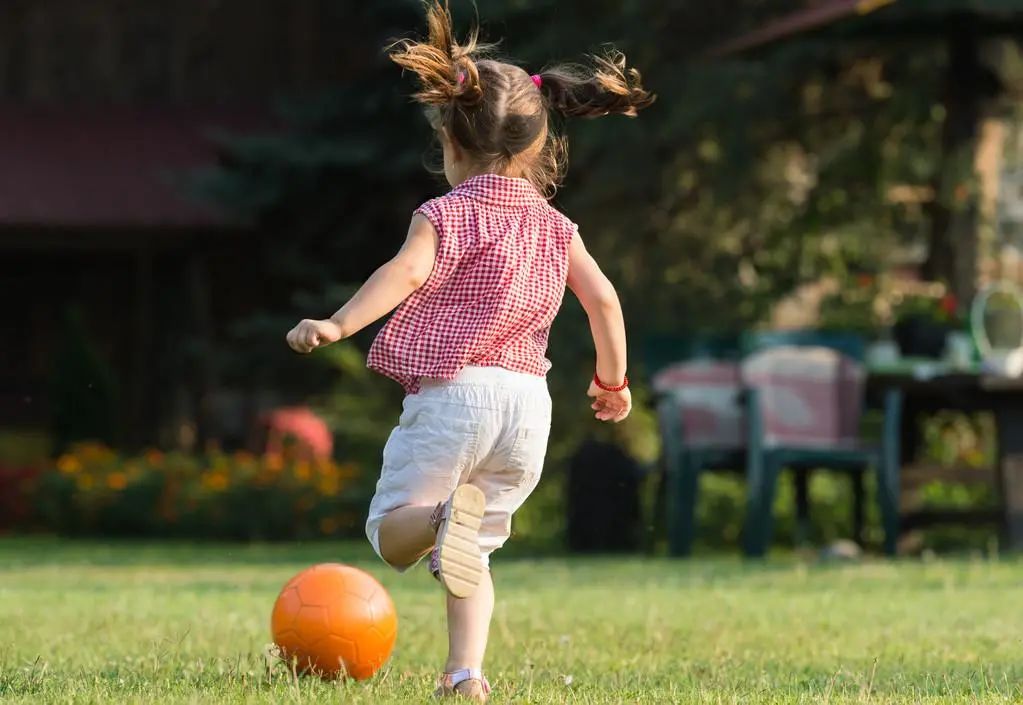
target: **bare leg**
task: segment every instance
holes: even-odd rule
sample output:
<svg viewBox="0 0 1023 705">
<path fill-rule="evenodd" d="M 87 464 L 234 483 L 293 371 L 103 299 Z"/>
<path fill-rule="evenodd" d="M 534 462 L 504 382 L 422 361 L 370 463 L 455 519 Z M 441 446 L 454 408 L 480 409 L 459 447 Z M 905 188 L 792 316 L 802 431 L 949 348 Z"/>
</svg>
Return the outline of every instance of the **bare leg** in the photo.
<svg viewBox="0 0 1023 705">
<path fill-rule="evenodd" d="M 433 548 L 437 536 L 430 522 L 435 506 L 406 506 L 394 510 L 387 514 L 380 524 L 378 537 L 381 554 L 389 564 L 399 567 L 406 567 L 416 562 Z"/>
<path fill-rule="evenodd" d="M 484 570 L 478 589 L 471 597 L 460 599 L 447 595 L 447 605 L 449 640 L 449 653 L 445 671 L 450 673 L 462 669 L 481 669 L 487 644 L 490 623 L 494 606 L 494 589 L 490 570 Z"/>
</svg>

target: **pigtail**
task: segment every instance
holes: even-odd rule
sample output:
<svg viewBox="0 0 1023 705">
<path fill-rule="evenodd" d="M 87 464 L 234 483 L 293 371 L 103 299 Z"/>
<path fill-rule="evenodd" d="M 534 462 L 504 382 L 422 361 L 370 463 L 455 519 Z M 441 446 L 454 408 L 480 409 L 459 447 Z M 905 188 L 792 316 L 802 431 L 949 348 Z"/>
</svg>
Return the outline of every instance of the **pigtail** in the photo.
<svg viewBox="0 0 1023 705">
<path fill-rule="evenodd" d="M 614 50 L 591 58 L 589 65 L 561 65 L 531 76 L 518 65 L 483 57 L 492 47 L 480 45 L 475 28 L 462 45 L 455 40 L 448 0 L 424 0 L 429 34 L 425 40 L 406 39 L 394 42 L 387 51 L 394 62 L 417 77 L 418 89 L 413 98 L 426 106 L 427 119 L 446 145 L 458 145 L 460 154 L 475 171 L 527 179 L 539 193 L 552 197 L 566 170 L 567 142 L 551 124 L 552 112 L 567 116 L 593 117 L 611 114 L 634 115 L 654 102 L 654 96 L 643 88 L 639 72 L 627 66 L 624 55 Z"/>
<path fill-rule="evenodd" d="M 394 43 L 389 49 L 389 57 L 404 69 L 415 73 L 419 83 L 419 91 L 412 96 L 418 101 L 427 105 L 440 106 L 455 104 L 470 106 L 478 104 L 483 94 L 479 71 L 473 56 L 480 50 L 477 29 L 472 30 L 464 45 L 455 41 L 450 10 L 446 0 L 443 5 L 437 0 L 429 0 L 427 7 L 428 39 L 424 42 L 401 40 Z"/>
<path fill-rule="evenodd" d="M 557 66 L 539 73 L 540 88 L 550 108 L 566 116 L 581 117 L 596 117 L 611 114 L 621 114 L 633 117 L 654 102 L 656 96 L 643 88 L 639 71 L 634 68 L 627 68 L 624 54 L 614 49 L 603 56 L 592 56 L 592 66 L 568 65 Z"/>
</svg>

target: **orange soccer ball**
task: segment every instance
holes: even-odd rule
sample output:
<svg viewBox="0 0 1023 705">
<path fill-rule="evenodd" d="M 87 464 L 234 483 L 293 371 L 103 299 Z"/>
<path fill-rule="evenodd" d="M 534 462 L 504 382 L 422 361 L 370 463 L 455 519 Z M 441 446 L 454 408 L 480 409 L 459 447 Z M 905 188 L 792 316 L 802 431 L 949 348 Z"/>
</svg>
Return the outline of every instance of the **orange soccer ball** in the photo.
<svg viewBox="0 0 1023 705">
<path fill-rule="evenodd" d="M 350 677 L 360 680 L 369 678 L 389 659 L 397 636 L 397 615 L 391 598 L 377 580 L 361 570 L 341 564 L 320 564 L 307 569 L 294 576 L 283 588 L 274 605 L 271 621 L 273 639 L 288 662 L 294 661 L 301 672 L 311 672 L 324 677 Z"/>
</svg>

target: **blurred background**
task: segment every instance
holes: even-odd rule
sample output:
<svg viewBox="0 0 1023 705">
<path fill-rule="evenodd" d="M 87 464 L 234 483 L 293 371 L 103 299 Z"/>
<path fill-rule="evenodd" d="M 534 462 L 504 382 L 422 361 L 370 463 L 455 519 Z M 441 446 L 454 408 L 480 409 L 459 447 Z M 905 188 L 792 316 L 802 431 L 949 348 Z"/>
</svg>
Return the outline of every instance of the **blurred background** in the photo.
<svg viewBox="0 0 1023 705">
<path fill-rule="evenodd" d="M 5 0 L 0 12 L 0 531 L 206 539 L 269 540 L 359 536 L 383 445 L 400 409 L 401 389 L 365 369 L 365 354 L 377 327 L 306 359 L 289 353 L 283 335 L 299 318 L 328 316 L 401 244 L 412 210 L 446 185 L 424 168 L 435 149 L 426 120 L 408 98 L 413 86 L 382 52 L 388 40 L 423 31 L 418 0 L 199 0 L 187 3 L 146 0 Z M 747 429 L 700 477 L 699 502 L 685 493 L 685 449 L 700 448 L 667 400 L 694 386 L 679 362 L 744 359 L 768 332 L 839 333 L 862 344 L 851 355 L 867 373 L 863 434 L 882 434 L 884 410 L 869 390 L 904 391 L 896 502 L 903 517 L 929 512 L 943 521 L 903 521 L 899 550 L 980 549 L 1008 545 L 1017 521 L 1005 468 L 1015 461 L 1000 443 L 1020 401 L 1010 388 L 988 405 L 981 366 L 984 350 L 969 329 L 971 303 L 992 282 L 1018 283 L 1023 193 L 1023 34 L 1023 0 L 720 0 L 714 3 L 577 0 L 453 1 L 452 10 L 463 31 L 478 13 L 485 36 L 531 71 L 615 43 L 660 97 L 641 117 L 569 123 L 572 167 L 554 203 L 579 224 L 584 238 L 619 289 L 629 328 L 636 412 L 626 425 L 598 428 L 583 397 L 594 365 L 585 314 L 570 296 L 552 332 L 550 383 L 557 410 L 544 481 L 515 523 L 519 550 L 688 551 L 675 537 L 691 498 L 697 549 L 735 549 L 751 510 Z M 873 474 L 850 482 L 823 460 L 785 474 L 775 494 L 757 495 L 775 510 L 775 543 L 817 547 L 846 537 L 877 548 L 887 527 Z M 1010 316 L 990 334 L 1006 349 L 1021 346 Z M 741 388 L 725 401 L 736 409 L 747 403 Z"/>
</svg>

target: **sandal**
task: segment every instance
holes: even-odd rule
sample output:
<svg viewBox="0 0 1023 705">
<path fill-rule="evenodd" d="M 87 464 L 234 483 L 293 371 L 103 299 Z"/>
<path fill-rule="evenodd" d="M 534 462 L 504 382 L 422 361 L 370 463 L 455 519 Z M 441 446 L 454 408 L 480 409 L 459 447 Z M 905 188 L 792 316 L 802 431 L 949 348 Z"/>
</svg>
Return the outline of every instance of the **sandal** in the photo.
<svg viewBox="0 0 1023 705">
<path fill-rule="evenodd" d="M 486 702 L 491 691 L 490 685 L 480 669 L 462 669 L 451 673 L 443 673 L 439 685 L 435 693 L 436 698 L 456 697 L 478 702 Z"/>
<path fill-rule="evenodd" d="M 474 594 L 481 580 L 483 572 L 482 556 L 479 545 L 479 532 L 485 510 L 485 494 L 478 488 L 468 483 L 458 487 L 446 502 L 438 505 L 430 521 L 438 536 L 430 558 L 430 570 L 442 583 L 450 594 L 457 598 L 467 598 Z"/>
</svg>

